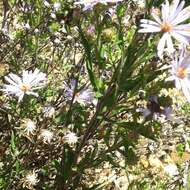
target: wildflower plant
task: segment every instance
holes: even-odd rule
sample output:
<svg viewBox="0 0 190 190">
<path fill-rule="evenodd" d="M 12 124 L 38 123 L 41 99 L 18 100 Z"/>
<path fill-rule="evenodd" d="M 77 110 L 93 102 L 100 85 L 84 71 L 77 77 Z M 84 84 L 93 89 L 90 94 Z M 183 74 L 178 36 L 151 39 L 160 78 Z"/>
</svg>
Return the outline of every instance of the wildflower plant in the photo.
<svg viewBox="0 0 190 190">
<path fill-rule="evenodd" d="M 188 4 L 181 0 L 167 1 L 153 1 L 147 0 L 138 2 L 131 0 L 83 0 L 73 1 L 67 0 L 45 1 L 3 1 L 2 8 L 4 12 L 0 17 L 1 28 L 0 73 L 0 135 L 1 139 L 0 154 L 1 158 L 0 167 L 0 189 L 99 189 L 117 189 L 108 185 L 118 184 L 115 170 L 109 173 L 109 179 L 101 181 L 99 174 L 97 179 L 91 182 L 93 172 L 97 172 L 104 166 L 114 169 L 119 168 L 128 173 L 128 166 L 136 164 L 139 157 L 136 150 L 142 138 L 156 141 L 163 129 L 165 122 L 175 126 L 175 113 L 172 94 L 162 95 L 163 89 L 169 92 L 172 87 L 182 94 L 187 106 L 190 100 L 189 75 L 189 56 L 188 48 L 190 35 L 189 30 L 190 17 Z M 146 33 L 161 33 L 162 37 L 151 35 Z M 163 54 L 166 46 L 169 54 Z M 129 182 L 129 188 L 133 185 L 133 181 Z M 170 165 L 178 171 L 171 162 Z M 156 14 L 154 10 L 160 10 Z"/>
</svg>

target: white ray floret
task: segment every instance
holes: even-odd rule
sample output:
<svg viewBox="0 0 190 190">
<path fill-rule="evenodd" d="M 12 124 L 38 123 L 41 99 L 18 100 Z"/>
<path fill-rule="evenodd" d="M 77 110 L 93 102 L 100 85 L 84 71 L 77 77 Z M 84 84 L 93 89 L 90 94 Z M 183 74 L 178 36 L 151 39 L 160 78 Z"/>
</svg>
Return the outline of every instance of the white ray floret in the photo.
<svg viewBox="0 0 190 190">
<path fill-rule="evenodd" d="M 185 1 L 175 0 L 173 2 L 170 6 L 168 0 L 166 0 L 162 5 L 161 10 L 155 12 L 153 8 L 152 14 L 153 20 L 143 19 L 141 19 L 140 23 L 141 21 L 140 27 L 143 27 L 138 31 L 141 33 L 155 33 L 159 32 L 163 34 L 159 42 L 157 48 L 159 58 L 160 57 L 163 57 L 162 56 L 166 46 L 167 53 L 173 53 L 175 49 L 174 46 L 172 37 L 173 38 L 178 42 L 183 44 L 188 45 L 190 41 L 190 24 L 180 24 L 190 18 L 190 6 L 184 8 Z"/>
<path fill-rule="evenodd" d="M 17 76 L 16 74 L 10 73 L 9 76 L 5 76 L 5 80 L 10 84 L 5 84 L 3 89 L 0 89 L 8 95 L 14 95 L 18 97 L 18 102 L 20 102 L 23 98 L 25 94 L 29 95 L 38 96 L 38 94 L 33 91 L 41 88 L 45 85 L 47 78 L 46 79 L 46 74 L 41 72 L 37 69 L 35 69 L 34 72 L 30 71 L 23 71 L 22 76 L 22 77 Z"/>
<path fill-rule="evenodd" d="M 190 55 L 185 55 L 187 56 L 183 57 L 183 53 L 182 52 L 179 58 L 177 58 L 177 56 L 174 58 L 171 66 L 171 76 L 166 79 L 168 81 L 175 81 L 175 87 L 178 89 L 183 91 L 183 92 L 189 103 L 190 101 L 190 63 Z"/>
</svg>

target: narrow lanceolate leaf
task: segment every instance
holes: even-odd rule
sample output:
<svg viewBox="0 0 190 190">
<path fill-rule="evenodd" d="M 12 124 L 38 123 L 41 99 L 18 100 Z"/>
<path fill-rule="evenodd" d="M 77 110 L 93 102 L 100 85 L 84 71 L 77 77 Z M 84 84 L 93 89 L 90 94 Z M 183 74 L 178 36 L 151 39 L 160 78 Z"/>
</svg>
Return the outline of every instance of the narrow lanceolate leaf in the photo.
<svg viewBox="0 0 190 190">
<path fill-rule="evenodd" d="M 16 138 L 14 133 L 12 130 L 11 139 L 11 145 L 12 153 L 15 154 L 17 149 L 16 144 Z"/>
<path fill-rule="evenodd" d="M 95 75 L 93 72 L 92 58 L 91 55 L 91 47 L 84 35 L 84 34 L 80 25 L 78 27 L 80 36 L 81 38 L 82 43 L 84 47 L 86 56 L 86 67 L 88 72 L 89 78 L 94 89 L 96 92 L 98 89 L 98 88 L 96 80 Z"/>
</svg>

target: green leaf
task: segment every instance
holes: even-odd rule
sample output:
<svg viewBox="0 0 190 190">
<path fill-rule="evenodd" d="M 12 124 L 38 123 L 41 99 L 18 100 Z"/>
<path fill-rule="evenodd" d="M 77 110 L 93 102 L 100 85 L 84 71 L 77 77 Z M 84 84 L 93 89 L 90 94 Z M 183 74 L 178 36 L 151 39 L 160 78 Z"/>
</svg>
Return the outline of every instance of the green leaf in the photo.
<svg viewBox="0 0 190 190">
<path fill-rule="evenodd" d="M 59 171 L 60 167 L 60 162 L 57 160 L 53 160 L 52 163 L 53 167 L 56 168 L 57 171 Z"/>
<path fill-rule="evenodd" d="M 88 72 L 89 78 L 94 89 L 96 91 L 98 90 L 97 79 L 96 79 L 94 74 L 93 71 L 92 61 L 91 52 L 91 47 L 86 38 L 85 37 L 85 36 L 80 25 L 78 27 L 80 36 L 82 41 L 82 43 L 84 47 L 86 55 L 86 67 Z"/>
<path fill-rule="evenodd" d="M 150 132 L 151 130 L 152 124 L 154 123 L 148 124 L 150 125 L 146 124 L 142 124 L 134 122 L 123 121 L 121 122 L 115 122 L 116 125 L 124 128 L 124 129 L 136 132 L 136 133 L 141 135 L 147 138 L 149 138 L 155 140 L 155 135 L 157 135 L 155 132 L 155 134 Z"/>
<path fill-rule="evenodd" d="M 16 160 L 15 167 L 16 165 L 16 172 L 19 173 L 19 172 L 21 168 L 20 169 L 20 164 L 19 160 Z"/>
<path fill-rule="evenodd" d="M 11 137 L 11 147 L 13 154 L 15 154 L 17 150 L 16 145 L 16 138 L 13 131 L 12 130 Z"/>
</svg>

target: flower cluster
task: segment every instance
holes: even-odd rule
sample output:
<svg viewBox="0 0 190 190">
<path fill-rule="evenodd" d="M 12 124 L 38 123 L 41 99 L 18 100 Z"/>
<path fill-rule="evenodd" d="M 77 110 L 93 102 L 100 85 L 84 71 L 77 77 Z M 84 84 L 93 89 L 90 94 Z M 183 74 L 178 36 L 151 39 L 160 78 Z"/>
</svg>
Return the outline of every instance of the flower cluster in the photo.
<svg viewBox="0 0 190 190">
<path fill-rule="evenodd" d="M 185 53 L 185 46 L 189 45 L 190 39 L 190 24 L 183 23 L 190 18 L 190 5 L 184 9 L 185 1 L 175 0 L 170 5 L 168 0 L 166 0 L 162 5 L 161 10 L 153 9 L 151 14 L 154 20 L 145 19 L 141 19 L 140 27 L 143 27 L 138 31 L 141 33 L 156 33 L 158 32 L 162 34 L 162 36 L 158 44 L 157 49 L 159 57 L 163 57 L 164 50 L 171 56 L 173 60 L 170 66 L 171 70 L 171 76 L 167 78 L 167 81 L 175 81 L 175 85 L 177 89 L 182 90 L 189 103 L 190 101 L 190 88 L 189 84 L 190 80 L 190 65 L 189 63 L 190 59 L 190 55 Z M 172 39 L 173 38 L 178 42 L 178 46 L 183 48 L 179 54 Z M 178 59 L 178 54 L 180 55 Z"/>
<path fill-rule="evenodd" d="M 181 117 L 175 112 L 181 105 L 178 95 L 182 92 L 190 103 L 190 56 L 188 49 L 190 38 L 190 7 L 185 7 L 185 0 L 167 0 L 157 1 L 135 0 L 52 0 L 43 0 L 33 4 L 29 1 L 20 1 L 13 3 L 3 3 L 4 14 L 0 14 L 0 22 L 2 22 L 2 41 L 0 53 L 1 60 L 0 67 L 0 129 L 1 144 L 0 153 L 3 157 L 0 167 L 3 172 L 0 178 L 2 189 L 71 189 L 82 188 L 91 189 L 98 186 L 92 183 L 92 175 L 103 167 L 107 182 L 97 180 L 98 184 L 105 184 L 104 189 L 127 189 L 129 184 L 125 179 L 121 179 L 117 171 L 109 174 L 108 169 L 112 169 L 111 164 L 126 169 L 128 164 L 133 164 L 134 158 L 141 155 L 145 158 L 142 165 L 145 169 L 149 169 L 156 161 L 170 177 L 181 174 L 182 168 L 178 171 L 177 167 L 174 163 L 162 164 L 160 158 L 167 154 L 156 155 L 156 148 L 152 144 L 152 139 L 160 138 L 158 143 L 162 144 L 166 142 L 163 138 L 167 138 L 167 143 L 172 141 L 167 136 L 180 125 L 186 124 L 185 116 Z M 189 143 L 190 129 L 188 133 L 180 129 L 185 134 L 174 143 L 179 145 L 180 155 L 182 150 L 190 152 Z M 131 189 L 138 189 L 139 179 L 135 172 L 134 180 L 130 178 Z M 163 146 L 169 153 L 175 149 L 172 143 L 170 147 Z M 190 111 L 190 107 L 185 107 L 180 112 Z M 158 42 L 153 40 L 154 35 L 149 33 L 157 35 Z M 96 177 L 102 179 L 100 171 Z M 141 164 L 138 158 L 137 168 Z M 135 165 L 130 172 L 137 169 Z M 154 5 L 161 6 L 155 9 Z M 9 64 L 8 70 L 4 67 Z M 166 81 L 168 86 L 163 86 Z M 173 86 L 175 89 L 167 89 Z M 109 160 L 110 165 L 106 166 Z M 173 97 L 177 97 L 175 102 Z M 124 182 L 125 186 L 120 184 Z"/>
</svg>

